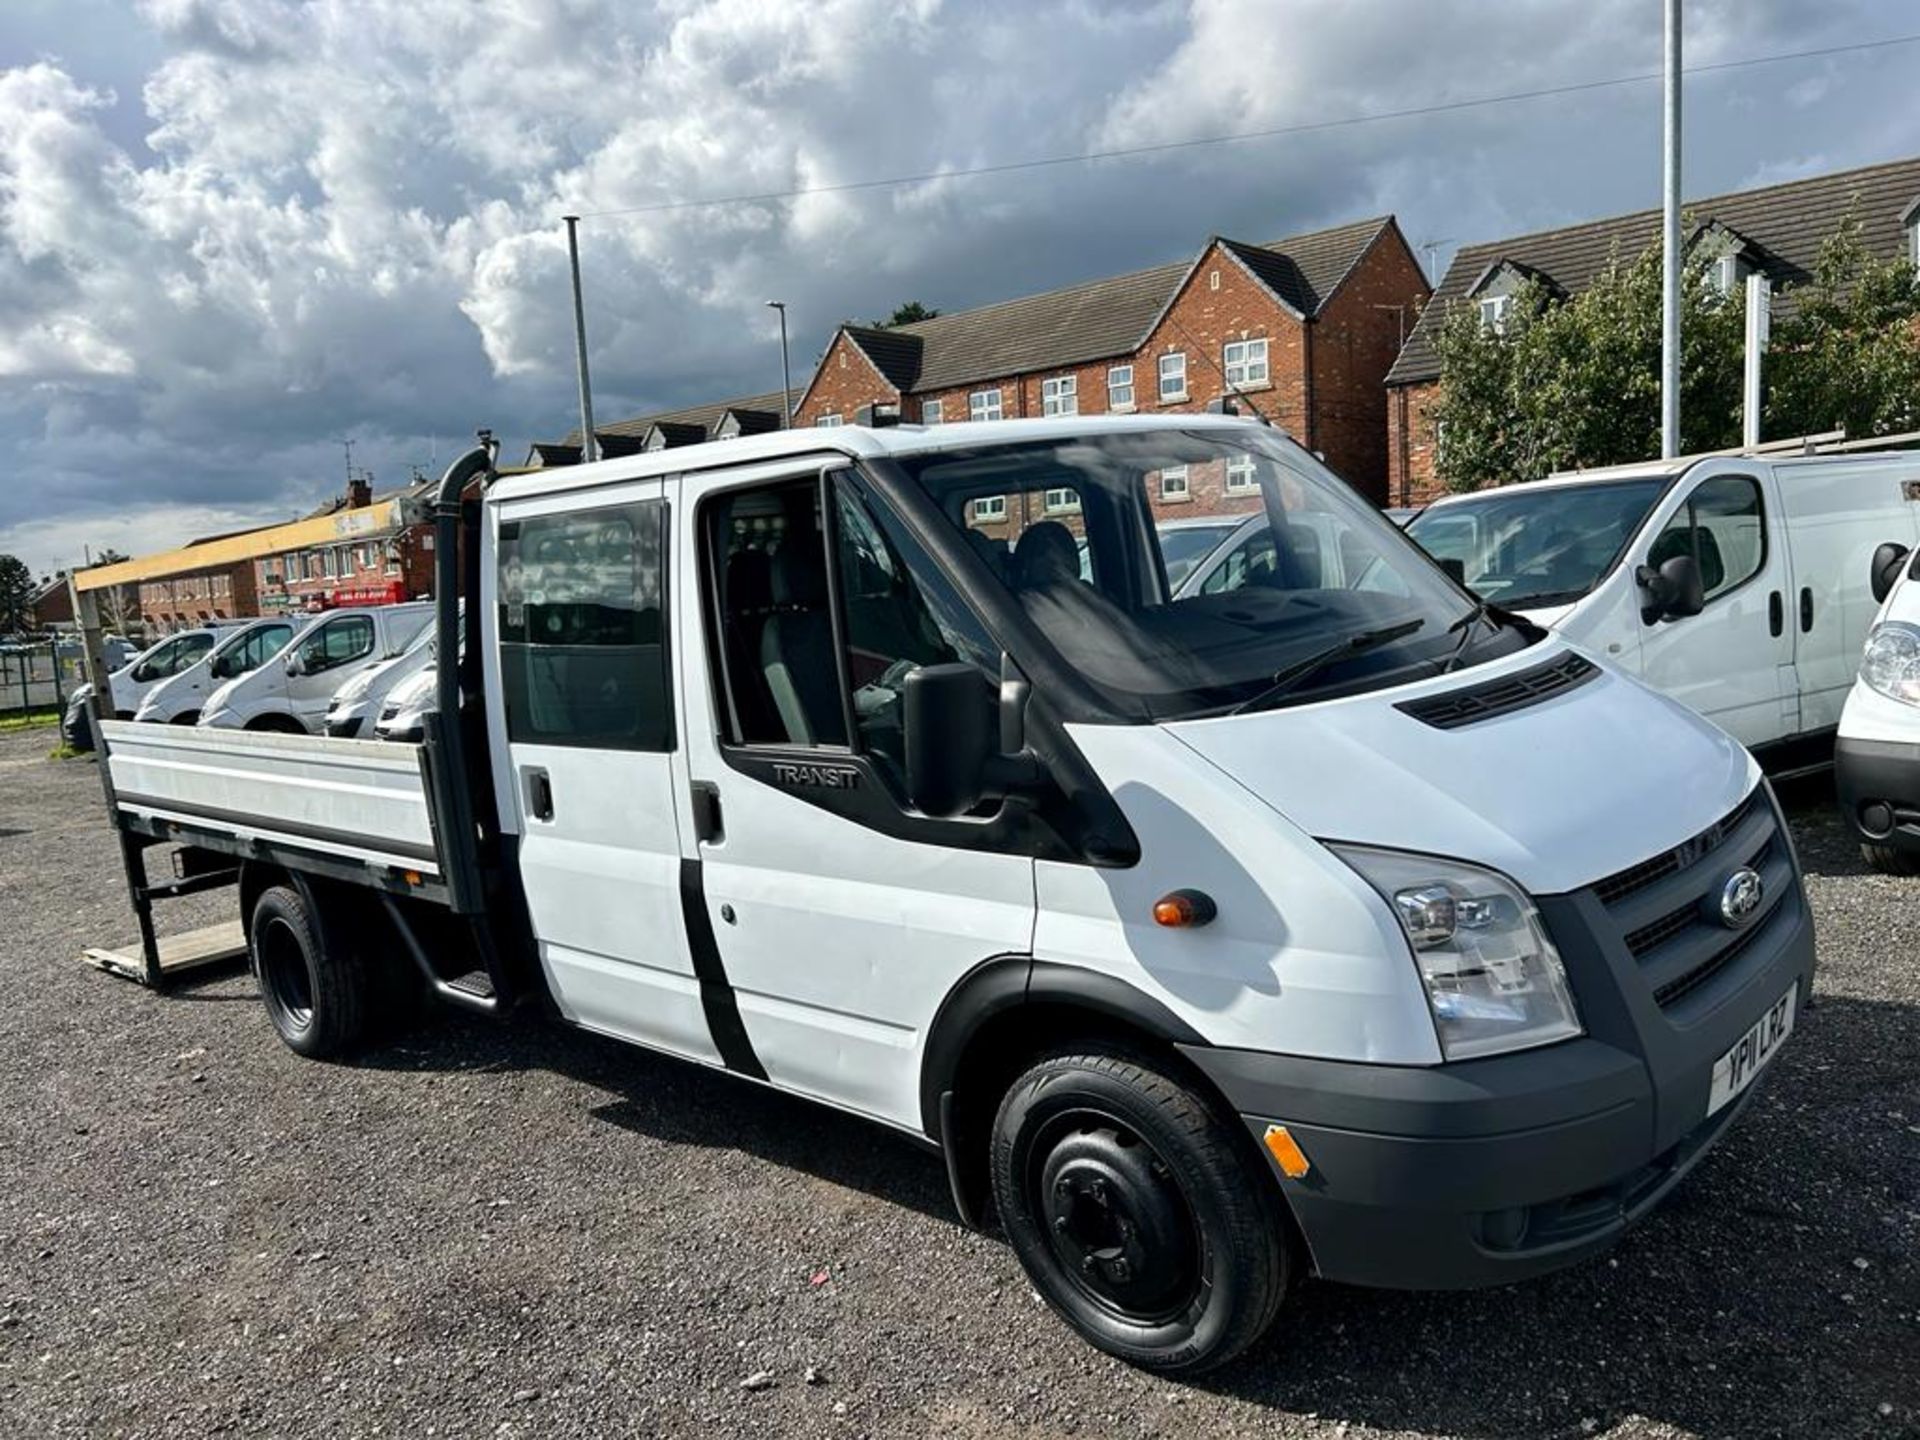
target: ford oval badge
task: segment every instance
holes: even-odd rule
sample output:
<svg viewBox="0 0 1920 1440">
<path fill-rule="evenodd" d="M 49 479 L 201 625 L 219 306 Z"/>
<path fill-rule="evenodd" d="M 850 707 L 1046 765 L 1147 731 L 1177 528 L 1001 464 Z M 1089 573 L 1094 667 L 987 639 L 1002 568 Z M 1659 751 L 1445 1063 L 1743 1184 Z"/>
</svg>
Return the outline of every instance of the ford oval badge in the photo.
<svg viewBox="0 0 1920 1440">
<path fill-rule="evenodd" d="M 1762 905 L 1765 891 L 1763 877 L 1751 867 L 1743 867 L 1728 877 L 1720 891 L 1719 908 L 1721 920 L 1729 929 L 1740 929 L 1752 921 Z"/>
</svg>

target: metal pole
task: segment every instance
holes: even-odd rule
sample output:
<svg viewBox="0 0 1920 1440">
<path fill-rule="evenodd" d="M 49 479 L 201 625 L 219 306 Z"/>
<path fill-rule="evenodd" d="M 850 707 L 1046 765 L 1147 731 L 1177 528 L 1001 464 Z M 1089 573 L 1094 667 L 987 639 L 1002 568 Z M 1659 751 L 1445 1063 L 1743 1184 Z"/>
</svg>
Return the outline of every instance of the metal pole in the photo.
<svg viewBox="0 0 1920 1440">
<path fill-rule="evenodd" d="M 1681 268 L 1680 241 L 1681 135 L 1682 0 L 1663 0 L 1665 27 L 1664 64 L 1663 255 L 1661 414 L 1662 458 L 1671 458 L 1680 454 Z"/>
<path fill-rule="evenodd" d="M 591 406 L 588 354 L 577 235 L 578 215 L 563 216 L 566 227 L 571 275 L 573 308 L 576 336 L 577 369 L 582 431 L 582 463 L 590 463 L 598 458 Z"/>
<path fill-rule="evenodd" d="M 1751 450 L 1759 445 L 1761 436 L 1762 376 L 1763 355 L 1768 339 L 1770 315 L 1770 282 L 1764 274 L 1754 273 L 1747 276 L 1743 400 L 1743 448 Z"/>
<path fill-rule="evenodd" d="M 64 695 L 60 672 L 59 638 L 56 632 L 55 638 L 49 643 L 50 654 L 52 662 L 52 679 L 56 714 L 64 711 Z"/>
<path fill-rule="evenodd" d="M 781 429 L 787 429 L 791 426 L 792 403 L 786 307 L 785 301 L 771 300 L 766 303 L 768 307 L 776 309 L 779 315 L 783 385 L 783 407 L 781 419 Z"/>
</svg>

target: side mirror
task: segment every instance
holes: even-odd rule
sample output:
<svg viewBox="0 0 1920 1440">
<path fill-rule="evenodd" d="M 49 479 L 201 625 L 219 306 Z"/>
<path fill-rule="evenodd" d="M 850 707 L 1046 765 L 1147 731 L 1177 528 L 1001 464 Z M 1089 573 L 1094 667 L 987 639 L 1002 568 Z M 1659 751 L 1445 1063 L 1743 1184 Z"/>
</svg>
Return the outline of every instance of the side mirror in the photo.
<svg viewBox="0 0 1920 1440">
<path fill-rule="evenodd" d="M 1688 618 L 1700 614 L 1705 604 L 1704 583 L 1697 563 L 1691 555 L 1678 555 L 1667 560 L 1658 567 L 1640 566 L 1635 575 L 1647 598 L 1641 609 L 1643 621 L 1650 624 L 1662 619 Z"/>
<path fill-rule="evenodd" d="M 284 673 L 290 678 L 296 678 L 308 673 L 307 668 L 298 652 L 288 657 L 283 666 Z"/>
<path fill-rule="evenodd" d="M 914 667 L 903 680 L 903 719 L 907 792 L 914 807 L 931 816 L 949 817 L 967 813 L 985 798 L 988 765 L 995 748 L 997 722 L 992 691 L 977 668 L 958 663 Z"/>
<path fill-rule="evenodd" d="M 1909 554 L 1909 548 L 1894 542 L 1886 542 L 1879 545 L 1874 552 L 1870 562 L 1870 590 L 1876 603 L 1883 602 L 1898 581 L 1900 569 Z"/>
<path fill-rule="evenodd" d="M 210 663 L 209 669 L 211 677 L 215 679 L 223 679 L 232 678 L 234 672 L 232 668 L 233 662 L 233 656 L 224 654 L 214 658 Z"/>
<path fill-rule="evenodd" d="M 1440 567 L 1458 584 L 1465 588 L 1465 561 L 1457 557 L 1447 557 L 1437 560 Z"/>
</svg>

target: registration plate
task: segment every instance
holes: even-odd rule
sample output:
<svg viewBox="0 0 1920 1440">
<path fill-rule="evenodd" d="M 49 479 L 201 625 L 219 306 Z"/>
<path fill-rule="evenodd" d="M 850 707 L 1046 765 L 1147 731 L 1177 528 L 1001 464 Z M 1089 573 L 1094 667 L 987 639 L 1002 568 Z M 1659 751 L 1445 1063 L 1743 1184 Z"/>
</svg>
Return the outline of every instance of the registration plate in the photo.
<svg viewBox="0 0 1920 1440">
<path fill-rule="evenodd" d="M 1796 987 L 1790 989 L 1715 1063 L 1712 1073 L 1707 1115 L 1713 1115 L 1747 1088 L 1789 1035 L 1793 1024 Z"/>
</svg>

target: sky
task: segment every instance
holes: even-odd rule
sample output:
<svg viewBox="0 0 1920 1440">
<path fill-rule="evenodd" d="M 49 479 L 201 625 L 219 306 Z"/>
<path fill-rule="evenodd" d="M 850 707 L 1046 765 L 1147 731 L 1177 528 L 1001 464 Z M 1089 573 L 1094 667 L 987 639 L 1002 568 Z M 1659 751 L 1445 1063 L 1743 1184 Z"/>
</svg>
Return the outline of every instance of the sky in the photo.
<svg viewBox="0 0 1920 1440">
<path fill-rule="evenodd" d="M 788 301 L 797 384 L 842 319 L 882 317 L 908 298 L 949 311 L 1190 255 L 1214 232 L 1256 242 L 1386 212 L 1443 267 L 1454 246 L 1659 204 L 1660 87 L 1639 83 L 969 179 L 969 168 L 1306 125 L 1659 71 L 1661 0 L 703 0 L 8 0 L 0 9 L 0 546 L 47 574 L 107 545 L 134 554 L 305 511 L 345 488 L 345 447 L 383 490 L 442 467 L 486 425 L 512 461 L 578 421 L 563 214 L 578 211 L 597 420 L 779 387 L 776 297 Z M 1919 43 L 1702 73 L 1686 84 L 1685 189 L 1694 196 L 1920 154 Z M 1920 34 L 1912 0 L 1687 0 L 1686 63 L 1706 65 Z M 937 178 L 852 191 L 824 188 L 901 175 Z M 718 206 L 688 202 L 796 191 L 815 193 Z"/>
</svg>

